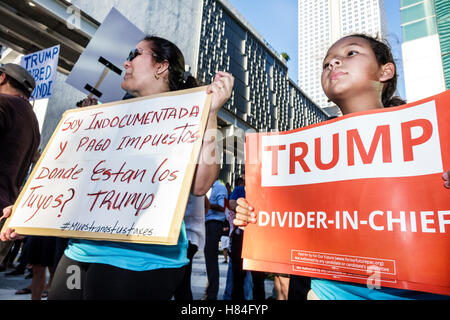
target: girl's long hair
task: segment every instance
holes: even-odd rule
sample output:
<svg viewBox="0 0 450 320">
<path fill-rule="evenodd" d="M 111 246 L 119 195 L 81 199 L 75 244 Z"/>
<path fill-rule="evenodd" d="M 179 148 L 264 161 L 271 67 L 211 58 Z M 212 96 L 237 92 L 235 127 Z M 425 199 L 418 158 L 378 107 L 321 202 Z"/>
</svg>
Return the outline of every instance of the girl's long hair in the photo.
<svg viewBox="0 0 450 320">
<path fill-rule="evenodd" d="M 389 63 L 393 63 L 395 67 L 395 72 L 393 77 L 386 82 L 382 94 L 382 102 L 384 107 L 389 107 L 402 105 L 406 103 L 406 101 L 397 96 L 394 96 L 397 86 L 397 67 L 395 62 L 390 48 L 388 44 L 373 37 L 365 34 L 352 34 L 346 37 L 359 37 L 364 39 L 368 41 L 376 57 L 377 61 L 380 66 Z"/>
</svg>

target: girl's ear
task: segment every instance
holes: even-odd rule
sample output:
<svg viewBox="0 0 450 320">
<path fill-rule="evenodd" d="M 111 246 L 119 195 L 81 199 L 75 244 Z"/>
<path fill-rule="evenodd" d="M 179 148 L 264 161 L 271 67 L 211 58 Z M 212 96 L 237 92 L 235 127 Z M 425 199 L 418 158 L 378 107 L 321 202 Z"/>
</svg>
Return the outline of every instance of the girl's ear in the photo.
<svg viewBox="0 0 450 320">
<path fill-rule="evenodd" d="M 395 65 L 392 63 L 391 62 L 384 64 L 382 67 L 382 72 L 380 77 L 380 81 L 383 82 L 389 81 L 389 80 L 393 78 L 395 74 Z"/>
</svg>

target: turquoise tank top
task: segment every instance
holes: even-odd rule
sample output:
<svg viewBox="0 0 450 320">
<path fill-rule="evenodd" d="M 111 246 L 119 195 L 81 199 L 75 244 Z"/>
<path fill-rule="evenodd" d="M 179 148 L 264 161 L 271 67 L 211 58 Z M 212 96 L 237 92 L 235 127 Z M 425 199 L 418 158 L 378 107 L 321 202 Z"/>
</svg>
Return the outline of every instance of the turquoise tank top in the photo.
<svg viewBox="0 0 450 320">
<path fill-rule="evenodd" d="M 423 292 L 398 289 L 383 287 L 380 289 L 369 289 L 367 286 L 354 283 L 344 282 L 313 278 L 311 281 L 311 287 L 315 294 L 322 300 L 435 300 L 450 299 L 450 296 L 439 295 Z"/>
<path fill-rule="evenodd" d="M 81 262 L 106 264 L 125 269 L 135 271 L 145 271 L 163 268 L 179 268 L 188 264 L 187 254 L 188 242 L 184 222 L 183 223 L 177 244 L 172 246 L 148 244 L 138 244 L 121 242 L 101 241 L 96 241 L 77 239 L 71 239 L 64 253 L 70 259 Z"/>
</svg>

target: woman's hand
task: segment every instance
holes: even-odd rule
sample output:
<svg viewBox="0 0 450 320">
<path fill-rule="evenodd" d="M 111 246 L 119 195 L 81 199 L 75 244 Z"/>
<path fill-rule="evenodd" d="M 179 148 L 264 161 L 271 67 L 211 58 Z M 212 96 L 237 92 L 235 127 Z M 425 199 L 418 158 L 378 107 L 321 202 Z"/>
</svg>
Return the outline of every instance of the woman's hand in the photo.
<svg viewBox="0 0 450 320">
<path fill-rule="evenodd" d="M 16 240 L 22 238 L 19 234 L 16 233 L 14 229 L 9 228 L 5 231 L 7 232 L 2 232 L 0 235 L 0 240 L 3 241 L 11 241 Z M 12 210 L 13 206 L 10 206 L 3 209 L 3 215 L 0 219 L 0 220 L 8 218 L 12 214 Z"/>
<path fill-rule="evenodd" d="M 230 98 L 234 83 L 234 77 L 230 74 L 226 72 L 219 72 L 215 75 L 214 82 L 207 87 L 207 94 L 212 93 L 212 99 L 211 104 L 210 115 L 212 114 L 216 115 L 220 109 Z"/>
<path fill-rule="evenodd" d="M 450 170 L 446 172 L 445 172 L 442 177 L 444 181 L 444 187 L 448 188 L 449 190 L 450 188 Z"/>
<path fill-rule="evenodd" d="M 98 103 L 98 99 L 94 98 L 90 98 L 88 97 L 83 100 L 77 103 L 77 107 L 85 107 L 95 105 L 99 104 Z"/>
<path fill-rule="evenodd" d="M 256 215 L 254 212 L 254 208 L 250 206 L 244 198 L 239 198 L 237 201 L 236 213 L 236 217 L 233 221 L 234 225 L 242 228 L 246 226 L 249 222 L 252 223 L 256 223 Z"/>
<path fill-rule="evenodd" d="M 215 77 L 214 82 L 207 87 L 207 94 L 212 94 L 211 107 L 208 116 L 207 123 L 197 166 L 191 191 L 195 195 L 202 195 L 206 194 L 213 184 L 219 174 L 220 164 L 221 149 L 218 148 L 217 139 L 217 135 L 218 131 L 217 126 L 217 117 L 220 109 L 228 100 L 230 98 L 234 82 L 234 78 L 227 72 L 218 72 Z"/>
</svg>

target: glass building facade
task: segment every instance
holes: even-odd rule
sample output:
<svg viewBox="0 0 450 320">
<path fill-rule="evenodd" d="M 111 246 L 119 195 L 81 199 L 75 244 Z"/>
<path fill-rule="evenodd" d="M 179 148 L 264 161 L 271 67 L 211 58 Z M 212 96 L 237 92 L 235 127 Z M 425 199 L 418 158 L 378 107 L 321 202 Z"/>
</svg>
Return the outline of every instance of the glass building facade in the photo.
<svg viewBox="0 0 450 320">
<path fill-rule="evenodd" d="M 404 42 L 426 37 L 437 33 L 436 16 L 433 0 L 401 0 L 401 15 L 403 39 Z"/>
<path fill-rule="evenodd" d="M 402 47 L 405 73 L 409 75 L 405 77 L 405 83 L 408 101 L 412 101 L 430 96 L 441 92 L 450 88 L 450 1 L 446 0 L 401 0 L 400 2 L 403 43 Z M 422 51 L 425 46 L 427 48 L 426 52 Z"/>
<path fill-rule="evenodd" d="M 439 36 L 441 49 L 443 67 L 446 86 L 446 90 L 450 89 L 450 2 L 447 0 L 435 0 L 435 8 L 437 24 L 437 28 Z"/>
</svg>

